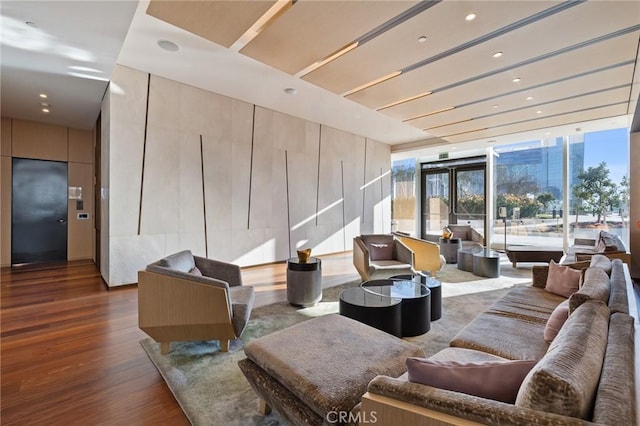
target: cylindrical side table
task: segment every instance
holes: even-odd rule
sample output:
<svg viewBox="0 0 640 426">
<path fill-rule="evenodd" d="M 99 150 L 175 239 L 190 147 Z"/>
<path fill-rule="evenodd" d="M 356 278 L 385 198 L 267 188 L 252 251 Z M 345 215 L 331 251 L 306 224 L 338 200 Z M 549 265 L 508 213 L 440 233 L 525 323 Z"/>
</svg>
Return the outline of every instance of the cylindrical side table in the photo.
<svg viewBox="0 0 640 426">
<path fill-rule="evenodd" d="M 451 238 L 447 239 L 440 237 L 439 240 L 440 251 L 446 260 L 447 263 L 458 263 L 457 255 L 458 251 L 461 247 L 461 238 Z"/>
<path fill-rule="evenodd" d="M 296 258 L 290 258 L 287 262 L 287 300 L 291 305 L 304 307 L 316 305 L 322 298 L 322 278 L 321 259 L 311 257 L 307 262 L 301 262 Z"/>
<path fill-rule="evenodd" d="M 391 279 L 409 279 L 424 284 L 430 291 L 430 301 L 431 305 L 430 310 L 430 321 L 436 321 L 440 319 L 442 315 L 442 286 L 441 282 L 435 278 L 420 274 L 406 274 L 404 275 L 400 275 L 392 276 Z"/>
</svg>

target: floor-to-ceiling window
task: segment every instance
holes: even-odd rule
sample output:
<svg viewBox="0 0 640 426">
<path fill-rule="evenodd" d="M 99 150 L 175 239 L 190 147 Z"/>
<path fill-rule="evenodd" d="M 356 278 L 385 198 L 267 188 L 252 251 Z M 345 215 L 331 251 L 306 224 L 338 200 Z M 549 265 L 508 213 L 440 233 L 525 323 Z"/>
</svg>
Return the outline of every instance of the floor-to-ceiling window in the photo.
<svg viewBox="0 0 640 426">
<path fill-rule="evenodd" d="M 620 236 L 629 248 L 629 133 L 627 128 L 617 129 L 586 133 L 579 135 L 569 136 L 569 173 L 570 179 L 569 204 L 570 208 L 569 227 L 569 239 L 571 243 L 574 238 L 595 239 L 601 229 Z"/>
<path fill-rule="evenodd" d="M 398 231 L 408 233 L 412 235 L 415 233 L 416 225 L 415 219 L 416 213 L 416 200 L 415 179 L 416 169 L 415 164 L 415 159 L 396 160 L 392 164 L 392 231 Z"/>
<path fill-rule="evenodd" d="M 497 246 L 510 245 L 540 245 L 562 247 L 563 238 L 562 217 L 564 213 L 562 209 L 563 192 L 563 138 L 553 138 L 500 146 L 494 149 L 495 157 L 494 179 L 495 185 L 494 196 L 496 208 L 492 243 Z"/>
</svg>

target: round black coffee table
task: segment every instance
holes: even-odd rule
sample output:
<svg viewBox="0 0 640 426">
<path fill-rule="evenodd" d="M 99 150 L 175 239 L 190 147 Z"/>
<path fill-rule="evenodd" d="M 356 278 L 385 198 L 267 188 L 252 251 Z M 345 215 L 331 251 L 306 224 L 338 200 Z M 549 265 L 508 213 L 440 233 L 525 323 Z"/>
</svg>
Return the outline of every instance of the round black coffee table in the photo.
<svg viewBox="0 0 640 426">
<path fill-rule="evenodd" d="M 398 337 L 402 337 L 402 316 L 401 305 L 402 299 L 394 297 L 384 296 L 367 291 L 362 287 L 353 287 L 342 291 L 339 296 L 339 313 L 342 315 L 383 331 Z"/>
<path fill-rule="evenodd" d="M 400 275 L 392 276 L 391 279 L 413 280 L 421 283 L 427 287 L 431 291 L 430 300 L 430 321 L 436 321 L 442 318 L 442 285 L 440 281 L 432 277 L 420 274 L 404 274 Z"/>
<path fill-rule="evenodd" d="M 426 286 L 419 282 L 412 280 L 385 279 L 381 280 L 373 280 L 362 283 L 361 286 L 364 290 L 373 294 L 390 298 L 397 298 L 401 299 L 401 321 L 402 325 L 401 336 L 406 337 L 424 334 L 430 330 L 431 314 L 431 292 Z"/>
</svg>

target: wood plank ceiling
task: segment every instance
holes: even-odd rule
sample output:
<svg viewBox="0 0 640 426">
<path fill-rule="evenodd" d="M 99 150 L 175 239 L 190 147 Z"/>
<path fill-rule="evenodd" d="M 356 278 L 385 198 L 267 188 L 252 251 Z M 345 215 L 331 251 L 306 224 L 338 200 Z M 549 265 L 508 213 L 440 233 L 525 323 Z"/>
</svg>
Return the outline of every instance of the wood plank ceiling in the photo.
<svg viewBox="0 0 640 426">
<path fill-rule="evenodd" d="M 147 13 L 278 69 L 425 131 L 425 138 L 436 137 L 454 143 L 634 113 L 640 89 L 638 59 L 640 32 L 640 1 L 410 1 L 398 0 L 322 1 L 312 0 L 284 1 L 173 1 L 152 0 Z"/>
</svg>

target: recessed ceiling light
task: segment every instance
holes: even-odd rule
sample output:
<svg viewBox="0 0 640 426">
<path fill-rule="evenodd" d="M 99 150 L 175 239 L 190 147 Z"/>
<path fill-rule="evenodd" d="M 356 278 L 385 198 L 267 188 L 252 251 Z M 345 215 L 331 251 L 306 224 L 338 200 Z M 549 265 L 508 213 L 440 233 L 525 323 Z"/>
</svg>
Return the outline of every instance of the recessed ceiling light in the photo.
<svg viewBox="0 0 640 426">
<path fill-rule="evenodd" d="M 427 37 L 423 35 L 418 38 L 418 42 L 423 43 L 427 41 Z"/>
<path fill-rule="evenodd" d="M 502 56 L 503 56 L 503 52 L 499 51 L 497 53 L 496 51 L 493 55 L 492 54 L 493 58 L 498 58 Z"/>
<path fill-rule="evenodd" d="M 492 108 L 497 108 L 500 106 L 496 104 L 492 106 L 494 107 Z"/>
<path fill-rule="evenodd" d="M 548 132 L 545 132 L 545 135 L 549 135 L 552 133 Z"/>
<path fill-rule="evenodd" d="M 515 78 L 511 81 L 516 82 L 520 82 L 521 80 L 521 78 Z"/>
<path fill-rule="evenodd" d="M 532 100 L 535 99 L 531 96 L 529 96 L 525 99 L 528 100 Z"/>
<path fill-rule="evenodd" d="M 470 14 L 466 15 L 465 20 L 467 21 L 471 21 L 475 19 L 477 15 L 474 13 L 468 13 Z"/>
<path fill-rule="evenodd" d="M 51 105 L 46 102 L 42 102 L 39 104 L 43 107 L 48 107 Z"/>
<path fill-rule="evenodd" d="M 544 111 L 541 110 L 536 111 L 537 114 L 540 114 Z"/>
<path fill-rule="evenodd" d="M 157 43 L 159 47 L 167 51 L 172 52 L 178 51 L 180 49 L 178 45 L 176 43 L 166 40 L 159 40 Z"/>
<path fill-rule="evenodd" d="M 44 113 L 48 113 L 51 111 L 47 108 L 42 108 L 42 112 Z"/>
<path fill-rule="evenodd" d="M 37 24 L 34 22 L 30 21 L 26 21 L 25 24 L 31 27 L 36 28 L 37 28 Z"/>
<path fill-rule="evenodd" d="M 294 88 L 285 88 L 284 90 L 286 94 L 293 95 L 297 93 L 297 90 Z"/>
<path fill-rule="evenodd" d="M 41 93 L 39 95 L 40 98 L 45 99 L 48 97 L 47 94 Z"/>
</svg>

